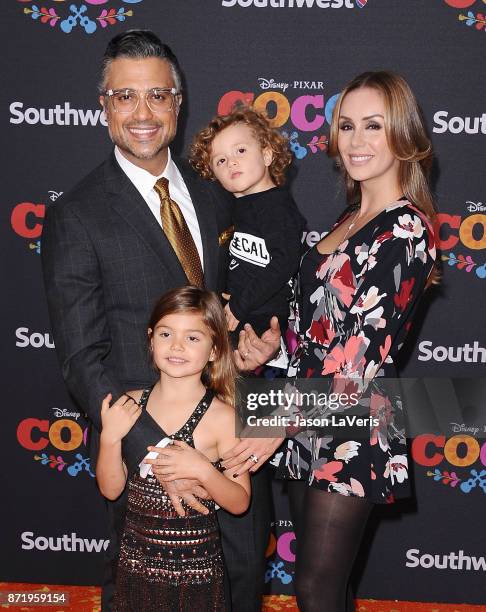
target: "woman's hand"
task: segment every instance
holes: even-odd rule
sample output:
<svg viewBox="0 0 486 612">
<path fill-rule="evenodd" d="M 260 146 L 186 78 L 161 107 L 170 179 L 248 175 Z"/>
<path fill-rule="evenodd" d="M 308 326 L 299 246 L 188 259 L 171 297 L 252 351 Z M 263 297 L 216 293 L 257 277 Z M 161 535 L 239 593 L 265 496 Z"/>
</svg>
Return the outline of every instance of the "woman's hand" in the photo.
<svg viewBox="0 0 486 612">
<path fill-rule="evenodd" d="M 145 463 L 152 465 L 152 470 L 154 474 L 162 483 L 182 479 L 196 479 L 204 483 L 204 477 L 211 465 L 206 456 L 183 441 L 175 440 L 172 444 L 161 449 L 156 447 L 148 447 L 148 451 L 154 451 L 159 453 L 158 459 L 146 459 Z"/>
<path fill-rule="evenodd" d="M 156 476 L 157 479 L 163 487 L 170 498 L 173 505 L 178 515 L 182 517 L 186 514 L 181 501 L 191 508 L 202 514 L 207 515 L 210 511 L 198 499 L 209 499 L 209 495 L 202 486 L 198 484 L 198 481 L 186 479 L 176 480 L 170 482 L 162 480 Z M 152 465 L 152 472 L 154 470 Z"/>
<path fill-rule="evenodd" d="M 223 455 L 223 466 L 226 470 L 230 470 L 238 476 L 247 471 L 251 473 L 256 472 L 274 453 L 284 440 L 284 438 L 244 438 L 231 449 Z"/>
<path fill-rule="evenodd" d="M 259 338 L 250 324 L 245 324 L 244 329 L 240 333 L 238 349 L 234 351 L 235 361 L 237 366 L 240 371 L 252 371 L 257 367 L 265 364 L 273 357 L 280 347 L 281 335 L 280 328 L 277 317 L 273 316 L 270 322 L 270 328 L 265 331 Z"/>
<path fill-rule="evenodd" d="M 115 443 L 120 442 L 125 435 L 130 431 L 140 415 L 141 411 L 141 407 L 130 396 L 122 395 L 110 408 L 110 402 L 113 394 L 109 393 L 103 400 L 101 410 L 102 431 L 101 435 L 104 440 L 111 443 Z"/>
</svg>

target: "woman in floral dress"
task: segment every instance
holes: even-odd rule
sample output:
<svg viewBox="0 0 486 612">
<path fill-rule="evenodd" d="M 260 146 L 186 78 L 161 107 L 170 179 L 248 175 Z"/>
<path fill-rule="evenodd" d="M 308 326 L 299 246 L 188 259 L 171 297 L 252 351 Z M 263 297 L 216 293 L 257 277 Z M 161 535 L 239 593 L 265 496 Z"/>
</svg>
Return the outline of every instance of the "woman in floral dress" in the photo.
<svg viewBox="0 0 486 612">
<path fill-rule="evenodd" d="M 297 552 L 295 586 L 299 608 L 303 612 L 339 612 L 354 608 L 348 584 L 350 573 L 373 504 L 390 503 L 409 494 L 406 440 L 401 415 L 401 402 L 390 381 L 396 377 L 395 359 L 413 322 L 414 313 L 427 285 L 437 279 L 435 239 L 432 226 L 435 212 L 427 181 L 432 156 L 431 147 L 413 94 L 403 78 L 388 72 L 369 72 L 356 77 L 343 91 L 335 107 L 331 128 L 330 152 L 343 171 L 350 206 L 324 238 L 304 255 L 300 268 L 295 317 L 296 344 L 288 375 L 303 378 L 328 377 L 332 391 L 358 390 L 367 403 L 367 415 L 373 419 L 360 434 L 352 434 L 302 430 L 287 442 L 279 467 L 280 476 L 294 480 L 288 483 L 292 517 L 297 536 Z M 348 409 L 341 405 L 337 412 L 343 417 Z"/>
</svg>

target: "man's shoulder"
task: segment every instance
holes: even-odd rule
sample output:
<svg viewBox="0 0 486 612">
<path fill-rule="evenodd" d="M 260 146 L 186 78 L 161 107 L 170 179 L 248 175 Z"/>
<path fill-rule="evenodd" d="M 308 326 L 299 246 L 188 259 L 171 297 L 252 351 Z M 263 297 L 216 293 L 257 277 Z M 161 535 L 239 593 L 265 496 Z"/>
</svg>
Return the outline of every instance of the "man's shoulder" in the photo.
<svg viewBox="0 0 486 612">
<path fill-rule="evenodd" d="M 173 156 L 173 160 L 180 172 L 184 180 L 194 181 L 201 187 L 213 196 L 220 197 L 229 201 L 234 199 L 232 195 L 222 188 L 220 184 L 216 181 L 204 179 L 196 172 L 187 159 L 176 156 Z"/>
<path fill-rule="evenodd" d="M 105 192 L 107 175 L 112 168 L 114 163 L 112 159 L 108 158 L 92 170 L 65 193 L 53 204 L 48 208 L 59 211 L 69 208 L 74 209 L 81 205 L 84 209 L 94 205 L 98 206 L 104 199 L 102 194 Z"/>
<path fill-rule="evenodd" d="M 184 178 L 184 175 L 188 176 L 192 178 L 200 178 L 199 176 L 192 167 L 188 160 L 184 158 L 180 157 L 176 155 L 172 155 L 172 159 L 175 164 L 183 176 Z"/>
<path fill-rule="evenodd" d="M 180 172 L 189 189 L 194 188 L 190 195 L 199 199 L 197 203 L 203 206 L 212 206 L 218 218 L 226 219 L 227 215 L 232 215 L 235 197 L 233 195 L 222 188 L 218 182 L 204 179 L 193 169 L 188 160 L 173 156 L 173 160 Z"/>
</svg>

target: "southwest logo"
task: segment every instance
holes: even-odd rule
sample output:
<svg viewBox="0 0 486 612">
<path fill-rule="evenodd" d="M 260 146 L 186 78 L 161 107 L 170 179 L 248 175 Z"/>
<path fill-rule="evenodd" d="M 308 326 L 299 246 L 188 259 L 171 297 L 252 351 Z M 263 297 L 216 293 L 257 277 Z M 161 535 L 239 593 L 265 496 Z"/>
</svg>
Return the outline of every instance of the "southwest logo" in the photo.
<svg viewBox="0 0 486 612">
<path fill-rule="evenodd" d="M 249 8 L 253 7 L 262 8 L 304 8 L 337 9 L 344 8 L 351 9 L 355 7 L 354 0 L 222 0 L 221 6 L 228 8 L 238 6 L 242 8 Z M 367 0 L 356 0 L 356 4 L 359 8 L 363 8 L 367 4 Z"/>
</svg>

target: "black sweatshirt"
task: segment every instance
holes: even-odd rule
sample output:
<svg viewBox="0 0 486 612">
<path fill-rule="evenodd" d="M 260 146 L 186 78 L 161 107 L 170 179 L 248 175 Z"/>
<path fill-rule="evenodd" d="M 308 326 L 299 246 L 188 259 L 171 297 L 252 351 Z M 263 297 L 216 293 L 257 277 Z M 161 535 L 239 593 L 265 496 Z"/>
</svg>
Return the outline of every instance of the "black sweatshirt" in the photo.
<svg viewBox="0 0 486 612">
<path fill-rule="evenodd" d="M 232 313 L 240 322 L 239 329 L 245 322 L 252 323 L 258 333 L 268 328 L 271 316 L 275 315 L 286 325 L 289 308 L 288 304 L 291 294 L 290 280 L 297 272 L 300 263 L 301 237 L 305 222 L 288 190 L 276 187 L 265 191 L 240 197 L 235 199 L 233 218 L 235 230 L 229 249 L 230 255 L 227 286 L 231 297 L 229 303 Z"/>
</svg>

